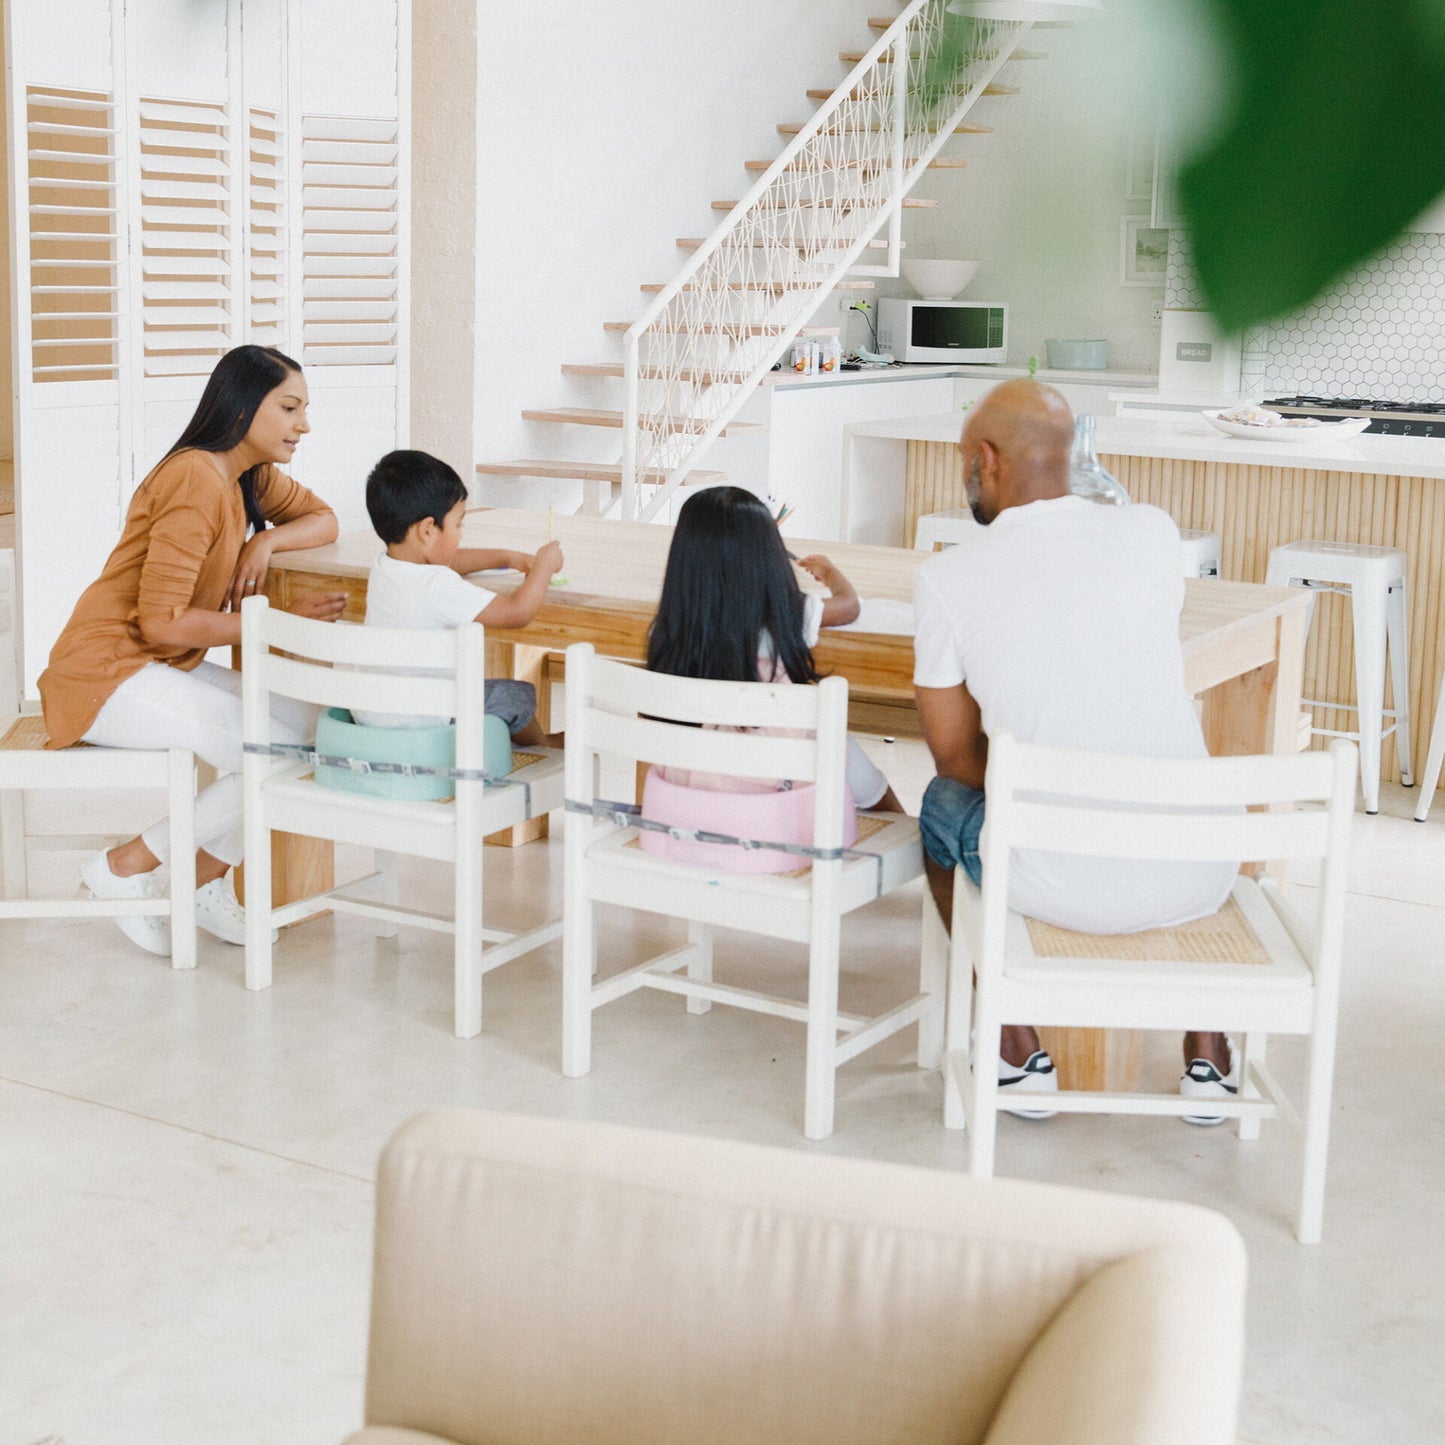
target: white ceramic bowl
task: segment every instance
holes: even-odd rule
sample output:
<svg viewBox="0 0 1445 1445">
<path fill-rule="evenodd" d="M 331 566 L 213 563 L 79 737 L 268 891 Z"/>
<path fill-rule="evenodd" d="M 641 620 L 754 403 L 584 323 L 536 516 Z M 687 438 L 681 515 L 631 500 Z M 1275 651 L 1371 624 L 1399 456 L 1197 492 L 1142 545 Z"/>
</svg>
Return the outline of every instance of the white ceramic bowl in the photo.
<svg viewBox="0 0 1445 1445">
<path fill-rule="evenodd" d="M 949 300 L 959 295 L 971 281 L 978 268 L 978 261 L 913 258 L 903 260 L 901 267 L 903 277 L 923 300 Z"/>
</svg>

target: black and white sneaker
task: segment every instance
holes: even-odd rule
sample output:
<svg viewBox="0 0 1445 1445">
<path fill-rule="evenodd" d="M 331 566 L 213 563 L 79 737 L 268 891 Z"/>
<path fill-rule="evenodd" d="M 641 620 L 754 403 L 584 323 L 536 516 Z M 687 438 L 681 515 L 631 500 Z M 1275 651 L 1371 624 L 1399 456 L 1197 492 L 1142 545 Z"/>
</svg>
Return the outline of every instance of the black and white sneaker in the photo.
<svg viewBox="0 0 1445 1445">
<path fill-rule="evenodd" d="M 1058 1076 L 1053 1062 L 1047 1051 L 1040 1049 L 1032 1053 L 1022 1066 L 1011 1065 L 1000 1056 L 998 1068 L 998 1082 L 1001 1090 L 1007 1089 L 1011 1094 L 1030 1093 L 1056 1093 L 1058 1089 Z M 1056 1116 L 1058 1110 L 1007 1108 L 1006 1112 L 1023 1119 L 1045 1120 Z"/>
<path fill-rule="evenodd" d="M 1228 1075 L 1222 1075 L 1214 1064 L 1200 1057 L 1192 1060 L 1180 1081 L 1179 1091 L 1182 1097 L 1190 1099 L 1227 1099 L 1238 1095 L 1236 1055 L 1231 1044 L 1229 1048 L 1230 1067 Z M 1181 1116 L 1186 1123 L 1208 1127 L 1216 1126 L 1224 1122 L 1224 1115 L 1199 1114 Z"/>
</svg>

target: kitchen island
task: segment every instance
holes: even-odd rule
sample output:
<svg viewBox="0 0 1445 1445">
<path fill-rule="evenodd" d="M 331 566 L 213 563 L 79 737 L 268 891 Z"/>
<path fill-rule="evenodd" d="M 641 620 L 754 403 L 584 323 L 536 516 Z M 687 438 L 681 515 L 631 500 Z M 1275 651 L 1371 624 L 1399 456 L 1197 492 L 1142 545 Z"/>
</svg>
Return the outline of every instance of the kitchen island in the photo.
<svg viewBox="0 0 1445 1445">
<path fill-rule="evenodd" d="M 1445 610 L 1445 440 L 1374 435 L 1335 439 L 1311 433 L 1303 440 L 1247 440 L 1224 436 L 1199 416 L 1165 415 L 1154 417 L 1098 417 L 1097 440 L 1101 460 L 1137 500 L 1167 510 L 1180 527 L 1217 531 L 1221 537 L 1223 578 L 1262 583 L 1271 547 L 1306 538 L 1395 547 L 1407 553 L 1414 772 L 1421 774 L 1445 652 Z M 956 444 L 963 420 L 960 411 L 846 428 L 844 448 L 845 538 L 854 541 L 910 543 L 919 514 L 965 506 L 962 467 Z M 1347 600 L 1320 593 L 1305 666 L 1305 696 L 1340 702 L 1353 702 L 1353 653 Z M 1319 709 L 1316 724 L 1341 729 L 1354 726 L 1351 713 Z M 1381 759 L 1384 777 L 1399 777 L 1393 739 L 1388 739 Z"/>
</svg>

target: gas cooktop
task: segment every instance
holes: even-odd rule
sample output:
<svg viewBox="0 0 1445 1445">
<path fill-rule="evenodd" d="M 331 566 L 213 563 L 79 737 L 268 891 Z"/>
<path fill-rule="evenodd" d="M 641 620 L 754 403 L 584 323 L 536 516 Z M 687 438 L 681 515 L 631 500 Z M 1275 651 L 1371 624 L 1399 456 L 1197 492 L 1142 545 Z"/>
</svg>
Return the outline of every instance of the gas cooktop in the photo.
<svg viewBox="0 0 1445 1445">
<path fill-rule="evenodd" d="M 1367 433 L 1406 436 L 1445 438 L 1445 402 L 1388 401 L 1354 397 L 1328 397 L 1300 395 L 1263 401 L 1260 405 L 1289 417 L 1314 416 L 1324 418 L 1370 417 Z"/>
</svg>

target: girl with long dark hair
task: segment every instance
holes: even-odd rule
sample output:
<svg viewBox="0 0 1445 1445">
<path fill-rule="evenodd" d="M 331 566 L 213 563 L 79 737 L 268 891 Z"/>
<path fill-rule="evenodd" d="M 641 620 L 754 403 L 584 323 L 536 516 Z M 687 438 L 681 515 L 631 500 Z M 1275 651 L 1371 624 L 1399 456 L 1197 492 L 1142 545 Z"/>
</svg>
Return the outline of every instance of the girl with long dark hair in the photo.
<svg viewBox="0 0 1445 1445">
<path fill-rule="evenodd" d="M 205 660 L 207 649 L 240 644 L 240 603 L 263 586 L 273 552 L 323 545 L 337 537 L 336 517 L 323 502 L 281 470 L 307 431 L 308 392 L 298 364 L 275 349 L 246 344 L 227 353 L 216 366 L 182 436 L 133 494 L 122 533 L 98 580 L 83 593 L 38 682 L 52 749 L 83 741 L 101 746 L 144 748 L 184 747 L 226 774 L 196 799 L 197 924 L 235 945 L 244 943 L 244 917 L 224 874 L 241 859 L 241 706 L 238 674 Z M 168 856 L 169 829 L 164 820 L 117 848 L 90 857 L 81 877 L 97 898 L 157 896 L 156 870 Z M 118 917 L 125 934 L 154 954 L 170 953 L 168 922 L 157 916 Z M 278 740 L 305 742 L 314 724 L 309 709 L 278 704 L 273 714 Z M 289 609 L 302 616 L 336 621 L 346 600 L 338 593 L 301 597 Z"/>
<path fill-rule="evenodd" d="M 757 495 L 736 487 L 712 487 L 694 494 L 681 508 L 671 544 L 659 606 L 649 634 L 647 669 L 681 676 L 733 681 L 783 681 L 806 685 L 819 679 L 811 650 L 823 626 L 840 626 L 857 619 L 861 606 L 852 585 L 825 555 L 801 557 L 798 565 L 830 590 L 828 599 L 802 591 L 773 516 Z M 846 778 L 857 807 L 903 811 L 884 776 L 850 737 Z M 784 779 L 770 784 L 667 768 L 665 780 L 681 785 L 723 791 L 756 791 L 790 786 Z"/>
</svg>

